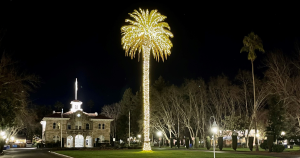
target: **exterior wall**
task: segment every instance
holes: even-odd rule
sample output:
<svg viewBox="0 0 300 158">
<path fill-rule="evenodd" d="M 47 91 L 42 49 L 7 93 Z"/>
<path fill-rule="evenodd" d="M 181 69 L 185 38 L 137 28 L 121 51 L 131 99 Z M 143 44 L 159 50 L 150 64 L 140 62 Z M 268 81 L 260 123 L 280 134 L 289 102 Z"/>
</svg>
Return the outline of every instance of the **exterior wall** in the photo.
<svg viewBox="0 0 300 158">
<path fill-rule="evenodd" d="M 45 120 L 46 122 L 45 135 L 45 141 L 46 143 L 53 142 L 53 136 L 59 136 L 59 140 L 60 142 L 61 133 L 61 129 L 57 128 L 58 123 L 62 123 L 62 138 L 64 138 L 64 146 L 67 147 L 67 137 L 72 135 L 73 139 L 73 147 L 75 144 L 75 139 L 76 135 L 83 135 L 84 139 L 84 143 L 87 136 L 91 136 L 92 138 L 92 145 L 95 141 L 95 139 L 100 138 L 101 135 L 104 136 L 104 140 L 106 140 L 110 143 L 110 121 L 91 121 L 91 119 L 88 115 L 84 114 L 81 110 L 76 112 L 69 115 L 69 120 L 59 120 L 61 118 L 54 118 L 58 120 L 47 119 Z M 79 120 L 81 123 L 81 129 L 76 129 L 76 125 L 78 125 Z M 71 125 L 71 129 L 67 129 L 67 126 L 69 122 Z M 53 123 L 56 123 L 56 127 L 54 130 L 53 127 Z M 89 129 L 86 129 L 86 124 L 88 123 L 89 125 Z M 105 127 L 105 129 L 102 129 L 102 128 L 103 123 Z M 98 128 L 100 123 L 101 125 L 101 129 Z M 80 117 L 77 117 L 78 114 L 80 114 Z M 85 142 L 84 145 L 85 147 Z"/>
<path fill-rule="evenodd" d="M 110 121 L 93 121 L 93 137 L 94 139 L 99 138 L 100 138 L 101 135 L 104 136 L 104 140 L 108 141 L 109 143 L 110 141 Z M 105 127 L 103 130 L 102 127 L 103 123 L 105 126 Z M 99 129 L 99 124 L 101 124 L 101 129 Z"/>
</svg>

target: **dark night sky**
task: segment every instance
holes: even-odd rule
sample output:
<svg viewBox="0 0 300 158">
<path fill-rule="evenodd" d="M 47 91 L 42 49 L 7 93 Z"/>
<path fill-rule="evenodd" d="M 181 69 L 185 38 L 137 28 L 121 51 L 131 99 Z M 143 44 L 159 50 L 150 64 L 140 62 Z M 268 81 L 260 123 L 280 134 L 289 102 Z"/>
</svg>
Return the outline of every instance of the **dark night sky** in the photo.
<svg viewBox="0 0 300 158">
<path fill-rule="evenodd" d="M 2 11 L 0 24 L 2 28 L 7 28 L 8 32 L 2 45 L 13 58 L 19 61 L 20 69 L 40 76 L 43 83 L 31 96 L 33 103 L 40 105 L 53 105 L 56 101 L 60 101 L 69 106 L 70 101 L 74 99 L 74 80 L 78 77 L 79 86 L 78 97 L 83 103 L 84 110 L 89 111 L 85 103 L 91 99 L 96 103 L 94 110 L 99 112 L 101 106 L 119 101 L 125 89 L 131 87 L 136 92 L 141 85 L 142 63 L 125 56 L 125 52 L 121 46 L 121 26 L 125 24 L 125 19 L 131 17 L 127 14 L 140 7 L 144 9 L 157 9 L 162 14 L 169 17 L 164 21 L 168 22 L 174 35 L 172 53 L 165 62 L 157 62 L 152 58 L 150 69 L 150 83 L 154 81 L 161 75 L 166 80 L 178 85 L 182 83 L 185 78 L 196 78 L 201 77 L 207 79 L 212 76 L 216 76 L 223 73 L 231 77 L 235 76 L 239 69 L 251 70 L 250 61 L 247 60 L 247 53 L 239 53 L 242 46 L 243 37 L 253 31 L 261 37 L 266 52 L 276 48 L 289 51 L 293 49 L 294 45 L 300 34 L 299 14 L 297 10 L 292 8 L 296 4 L 255 4 L 251 0 L 246 3 L 221 3 L 215 2 L 209 3 L 181 1 L 180 3 L 169 3 L 158 1 L 145 1 L 141 2 L 127 1 L 122 2 L 114 1 L 106 1 L 106 3 L 87 2 L 83 3 L 65 2 L 58 3 L 53 1 L 20 2 L 15 0 L 2 2 L 0 6 Z M 255 62 L 257 68 L 265 55 L 258 53 L 258 58 Z M 256 69 L 256 73 L 262 73 L 261 69 Z"/>
</svg>

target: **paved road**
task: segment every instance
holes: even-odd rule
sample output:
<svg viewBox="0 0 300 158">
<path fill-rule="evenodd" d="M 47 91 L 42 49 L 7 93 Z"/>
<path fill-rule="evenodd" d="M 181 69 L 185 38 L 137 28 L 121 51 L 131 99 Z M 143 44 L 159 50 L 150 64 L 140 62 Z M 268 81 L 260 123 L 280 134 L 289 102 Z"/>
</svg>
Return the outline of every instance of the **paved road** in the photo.
<svg viewBox="0 0 300 158">
<path fill-rule="evenodd" d="M 4 151 L 4 155 L 0 155 L 0 158 L 63 158 L 59 156 L 52 153 L 48 153 L 49 149 L 45 149 L 29 148 L 11 148 L 9 149 Z"/>
</svg>

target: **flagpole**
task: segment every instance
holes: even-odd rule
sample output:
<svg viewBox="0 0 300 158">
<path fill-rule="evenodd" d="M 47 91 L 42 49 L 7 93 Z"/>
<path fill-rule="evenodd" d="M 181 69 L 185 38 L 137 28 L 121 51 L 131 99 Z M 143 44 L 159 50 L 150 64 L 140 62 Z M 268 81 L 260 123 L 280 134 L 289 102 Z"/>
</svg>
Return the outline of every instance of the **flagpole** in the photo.
<svg viewBox="0 0 300 158">
<path fill-rule="evenodd" d="M 61 130 L 61 149 L 62 147 L 62 119 L 61 122 L 61 128 L 60 126 Z M 61 118 L 63 118 L 63 110 L 62 108 Z"/>
<path fill-rule="evenodd" d="M 129 112 L 129 135 L 128 133 L 129 137 L 129 141 L 128 146 L 130 146 L 130 110 Z"/>
<path fill-rule="evenodd" d="M 77 100 L 77 89 L 78 91 L 77 83 L 77 79 L 76 77 L 75 88 L 75 100 Z"/>
</svg>

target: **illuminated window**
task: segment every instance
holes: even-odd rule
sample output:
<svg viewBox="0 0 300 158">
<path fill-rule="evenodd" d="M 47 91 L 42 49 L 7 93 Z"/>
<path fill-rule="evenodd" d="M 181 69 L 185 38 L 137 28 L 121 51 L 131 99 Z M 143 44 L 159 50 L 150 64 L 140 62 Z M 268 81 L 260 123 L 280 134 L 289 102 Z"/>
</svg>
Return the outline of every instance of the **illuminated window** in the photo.
<svg viewBox="0 0 300 158">
<path fill-rule="evenodd" d="M 89 124 L 86 124 L 86 129 L 89 129 Z"/>
<path fill-rule="evenodd" d="M 103 124 L 102 127 L 102 129 L 105 129 L 105 124 Z"/>
<path fill-rule="evenodd" d="M 53 123 L 53 129 L 56 129 L 56 123 Z"/>
<path fill-rule="evenodd" d="M 57 127 L 59 128 L 56 129 L 60 129 L 61 125 L 60 127 L 60 123 L 57 123 Z"/>
</svg>

